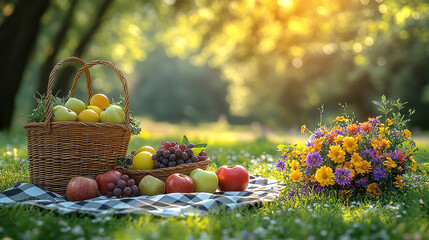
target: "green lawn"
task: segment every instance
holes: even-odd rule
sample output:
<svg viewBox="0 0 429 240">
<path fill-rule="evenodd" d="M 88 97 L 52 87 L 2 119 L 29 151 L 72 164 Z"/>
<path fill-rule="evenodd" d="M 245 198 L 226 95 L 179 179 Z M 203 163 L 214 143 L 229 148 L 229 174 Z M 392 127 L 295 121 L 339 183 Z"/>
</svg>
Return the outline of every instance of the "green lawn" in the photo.
<svg viewBox="0 0 429 240">
<path fill-rule="evenodd" d="M 384 239 L 429 239 L 429 188 L 426 177 L 416 187 L 397 195 L 386 195 L 374 200 L 367 199 L 351 202 L 344 202 L 331 196 L 313 197 L 291 200 L 281 197 L 276 202 L 267 204 L 260 208 L 247 208 L 228 213 L 224 212 L 211 214 L 207 216 L 180 218 L 161 218 L 148 215 L 132 215 L 95 217 L 83 215 L 59 215 L 53 212 L 30 207 L 9 206 L 0 208 L 0 239 L 10 238 L 15 239 L 67 239 L 236 239 Z M 267 177 L 281 179 L 281 175 L 273 167 L 278 156 L 275 149 L 276 145 L 291 138 L 287 136 L 283 138 L 253 138 L 242 140 L 238 138 L 233 141 L 226 141 L 232 137 L 228 135 L 225 139 L 208 139 L 209 144 L 207 151 L 213 161 L 208 169 L 215 170 L 221 165 L 238 163 L 243 165 L 252 173 Z M 0 133 L 0 191 L 10 188 L 16 181 L 29 182 L 26 154 L 26 138 L 22 131 L 11 133 Z M 131 139 L 130 150 L 135 149 L 142 145 L 157 146 L 162 138 L 157 135 L 143 135 Z M 423 153 L 415 159 L 422 163 L 428 162 L 428 137 L 420 137 L 417 142 Z M 179 134 L 174 137 L 168 140 L 180 140 Z"/>
</svg>

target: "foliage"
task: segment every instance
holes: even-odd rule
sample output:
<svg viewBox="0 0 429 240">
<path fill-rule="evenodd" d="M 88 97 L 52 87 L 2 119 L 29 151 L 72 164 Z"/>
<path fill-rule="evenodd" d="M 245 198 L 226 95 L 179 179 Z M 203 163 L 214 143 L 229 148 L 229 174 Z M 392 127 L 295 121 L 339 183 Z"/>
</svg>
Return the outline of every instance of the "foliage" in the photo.
<svg viewBox="0 0 429 240">
<path fill-rule="evenodd" d="M 305 196 L 311 192 L 317 194 L 334 190 L 340 196 L 346 198 L 367 195 L 374 197 L 390 192 L 398 192 L 405 187 L 405 178 L 417 171 L 417 163 L 414 158 L 418 149 L 411 137 L 411 133 L 406 127 L 414 111 L 410 110 L 408 118 L 404 120 L 404 116 L 401 112 L 405 105 L 398 100 L 390 102 L 383 95 L 380 102 L 374 101 L 383 115 L 376 118 L 370 118 L 365 122 L 359 123 L 352 117 L 348 115 L 338 117 L 327 125 L 320 123 L 320 127 L 313 132 L 309 131 L 304 124 L 301 129 L 302 134 L 307 130 L 311 135 L 305 149 L 301 150 L 295 146 L 285 145 L 279 145 L 278 149 L 283 152 L 282 157 L 278 160 L 277 167 L 279 171 L 286 171 L 288 175 L 287 181 L 293 183 L 294 187 L 287 196 L 291 197 L 299 191 Z"/>
<path fill-rule="evenodd" d="M 46 104 L 46 95 L 37 93 L 39 96 L 34 95 L 34 99 L 38 102 L 37 103 L 36 107 L 32 110 L 32 113 L 27 116 L 27 123 L 31 123 L 44 122 L 46 118 L 46 112 L 45 108 Z M 57 105 L 64 105 L 65 103 L 65 98 L 61 98 L 56 96 L 51 95 L 51 106 L 52 108 Z"/>
</svg>

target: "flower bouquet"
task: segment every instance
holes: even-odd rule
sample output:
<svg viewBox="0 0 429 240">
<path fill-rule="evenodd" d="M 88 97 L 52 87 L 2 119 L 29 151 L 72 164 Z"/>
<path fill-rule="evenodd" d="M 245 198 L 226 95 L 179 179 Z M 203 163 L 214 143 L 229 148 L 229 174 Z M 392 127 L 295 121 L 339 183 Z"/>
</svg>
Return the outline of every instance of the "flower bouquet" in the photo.
<svg viewBox="0 0 429 240">
<path fill-rule="evenodd" d="M 368 121 L 359 123 L 352 117 L 348 115 L 336 117 L 331 123 L 324 125 L 320 122 L 319 127 L 312 133 L 304 124 L 301 128 L 301 133 L 311 133 L 310 137 L 304 148 L 300 148 L 295 145 L 279 145 L 278 150 L 282 152 L 282 156 L 278 160 L 276 167 L 280 171 L 284 171 L 286 180 L 291 186 L 288 197 L 298 194 L 306 195 L 310 193 L 318 194 L 322 192 L 335 190 L 342 197 L 350 197 L 368 195 L 372 197 L 381 196 L 384 192 L 395 191 L 404 187 L 404 174 L 417 170 L 417 164 L 413 157 L 418 149 L 411 137 L 411 133 L 406 126 L 415 110 L 408 110 L 408 117 L 400 113 L 405 104 L 398 101 L 387 101 L 384 95 L 380 102 L 373 101 L 382 113 L 379 117 L 367 119 Z"/>
</svg>

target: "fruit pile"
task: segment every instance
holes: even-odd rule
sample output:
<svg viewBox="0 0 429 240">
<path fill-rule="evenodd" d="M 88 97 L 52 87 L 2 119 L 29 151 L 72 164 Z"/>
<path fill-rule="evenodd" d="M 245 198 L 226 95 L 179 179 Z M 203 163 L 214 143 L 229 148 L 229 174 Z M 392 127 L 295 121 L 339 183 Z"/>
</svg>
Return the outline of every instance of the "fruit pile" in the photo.
<svg viewBox="0 0 429 240">
<path fill-rule="evenodd" d="M 99 174 L 95 179 L 84 177 L 75 177 L 71 179 L 67 185 L 66 196 L 71 201 L 80 201 L 96 197 L 100 194 L 109 197 L 130 197 L 137 196 L 141 194 L 150 196 L 167 193 L 185 193 L 200 192 L 213 193 L 218 189 L 221 191 L 245 191 L 249 182 L 249 175 L 246 169 L 242 165 L 225 166 L 220 167 L 216 172 L 208 171 L 197 168 L 192 171 L 189 175 L 178 173 L 173 173 L 167 178 L 165 182 L 155 177 L 148 175 L 142 178 L 138 184 L 128 176 L 116 170 L 109 171 L 103 174 Z"/>
<path fill-rule="evenodd" d="M 138 188 L 134 179 L 130 179 L 129 175 L 123 175 L 120 171 L 113 170 L 99 175 L 96 178 L 97 183 L 98 183 L 101 194 L 110 197 L 114 196 L 119 198 L 120 197 L 125 197 L 134 196 L 138 195 Z"/>
<path fill-rule="evenodd" d="M 155 169 L 160 168 L 174 167 L 186 163 L 195 163 L 201 161 L 207 160 L 207 153 L 201 148 L 196 148 L 196 145 L 192 143 L 187 144 L 187 145 L 183 143 L 179 145 L 177 142 L 169 142 L 165 140 L 161 142 L 161 145 L 158 149 L 155 154 L 152 155 L 152 160 L 155 161 L 154 166 Z"/>
<path fill-rule="evenodd" d="M 105 122 L 121 124 L 125 124 L 125 115 L 123 110 L 120 106 L 116 105 L 110 103 L 109 99 L 103 94 L 96 94 L 91 97 L 90 101 L 90 105 L 86 106 L 84 102 L 76 98 L 69 98 L 64 105 L 56 105 L 53 109 L 53 122 L 66 121 L 94 122 Z"/>
</svg>

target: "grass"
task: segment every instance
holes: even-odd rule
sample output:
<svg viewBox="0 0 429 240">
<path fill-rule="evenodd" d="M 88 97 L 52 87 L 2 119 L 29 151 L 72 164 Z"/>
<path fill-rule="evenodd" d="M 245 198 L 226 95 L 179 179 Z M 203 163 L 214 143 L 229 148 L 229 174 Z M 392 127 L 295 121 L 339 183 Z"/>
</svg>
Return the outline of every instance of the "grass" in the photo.
<svg viewBox="0 0 429 240">
<path fill-rule="evenodd" d="M 384 195 L 380 198 L 374 199 L 363 198 L 352 202 L 343 201 L 329 195 L 290 200 L 282 197 L 272 203 L 266 204 L 260 208 L 245 208 L 229 212 L 212 213 L 206 216 L 194 216 L 186 218 L 161 218 L 148 215 L 134 215 L 94 217 L 80 214 L 63 215 L 33 207 L 15 206 L 0 206 L 0 239 L 57 239 L 59 236 L 64 239 L 239 239 L 429 239 L 429 186 L 426 179 L 415 187 L 398 195 Z M 191 130 L 190 126 L 182 125 L 162 125 L 169 127 L 167 132 L 148 131 L 144 129 L 161 129 L 160 125 L 150 122 L 143 126 L 142 134 L 132 138 L 129 149 L 130 151 L 144 145 L 157 146 L 165 136 L 177 136 L 167 139 L 179 141 L 183 132 L 196 143 L 207 141 L 209 145 L 207 151 L 213 161 L 208 169 L 213 170 L 224 164 L 242 164 L 252 173 L 281 180 L 282 176 L 273 168 L 277 157 L 275 146 L 286 141 L 303 143 L 303 138 L 290 133 L 282 135 L 238 127 L 232 127 L 224 124 L 204 125 Z M 29 182 L 25 133 L 21 131 L 8 133 L 0 133 L 0 191 L 10 188 L 16 181 Z M 416 158 L 420 163 L 426 163 L 428 158 L 428 137 L 421 136 L 417 142 L 423 153 Z M 214 128 L 217 134 L 213 134 Z"/>
</svg>

